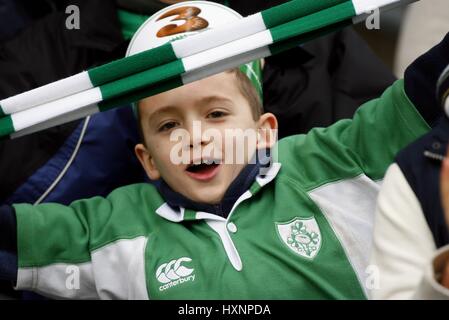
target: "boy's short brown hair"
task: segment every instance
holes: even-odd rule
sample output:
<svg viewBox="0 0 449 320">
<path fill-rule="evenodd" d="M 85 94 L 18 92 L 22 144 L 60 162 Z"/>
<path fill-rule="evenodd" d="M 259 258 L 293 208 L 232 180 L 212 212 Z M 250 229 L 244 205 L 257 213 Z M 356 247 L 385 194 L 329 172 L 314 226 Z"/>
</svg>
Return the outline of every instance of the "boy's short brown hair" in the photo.
<svg viewBox="0 0 449 320">
<path fill-rule="evenodd" d="M 248 102 L 251 109 L 251 112 L 254 120 L 258 120 L 263 113 L 263 107 L 262 100 L 258 92 L 248 77 L 238 68 L 235 68 L 228 71 L 227 72 L 234 74 L 237 80 L 238 84 L 237 84 L 240 91 L 243 96 Z M 136 113 L 138 124 L 140 139 L 145 145 L 144 136 L 141 121 L 140 113 L 139 102 L 137 104 Z"/>
<path fill-rule="evenodd" d="M 228 72 L 232 73 L 236 76 L 238 83 L 239 90 L 248 102 L 251 108 L 252 115 L 254 120 L 258 120 L 263 113 L 263 107 L 262 100 L 259 94 L 254 86 L 248 77 L 238 68 L 235 68 L 228 71 Z"/>
</svg>

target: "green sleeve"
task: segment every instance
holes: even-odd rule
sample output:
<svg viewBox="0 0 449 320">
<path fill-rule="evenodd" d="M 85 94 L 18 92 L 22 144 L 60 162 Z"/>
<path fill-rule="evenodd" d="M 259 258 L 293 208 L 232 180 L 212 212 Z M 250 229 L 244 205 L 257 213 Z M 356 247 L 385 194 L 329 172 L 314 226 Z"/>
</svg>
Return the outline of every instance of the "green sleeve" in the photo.
<svg viewBox="0 0 449 320">
<path fill-rule="evenodd" d="M 129 291 L 122 289 L 127 287 L 128 276 L 127 269 L 135 251 L 126 249 L 129 243 L 142 244 L 141 239 L 147 236 L 153 221 L 159 219 L 156 215 L 151 214 L 162 201 L 157 195 L 154 187 L 148 184 L 125 186 L 114 191 L 106 198 L 98 197 L 74 202 L 68 206 L 51 203 L 34 206 L 27 204 L 14 205 L 17 219 L 18 264 L 17 289 L 34 291 L 50 297 L 70 299 L 127 298 Z"/>
<path fill-rule="evenodd" d="M 375 181 L 383 178 L 388 167 L 393 161 L 397 153 L 406 146 L 430 130 L 429 126 L 406 95 L 403 80 L 398 80 L 379 98 L 371 101 L 362 106 L 356 113 L 353 119 L 348 125 L 336 126 L 329 138 L 339 141 L 348 147 L 349 150 L 355 154 L 364 173 Z"/>
<path fill-rule="evenodd" d="M 403 80 L 398 80 L 379 98 L 368 102 L 360 107 L 352 119 L 342 120 L 327 128 L 317 128 L 312 130 L 306 135 L 294 136 L 280 141 L 278 155 L 280 161 L 287 164 L 286 172 L 296 180 L 301 180 L 302 184 L 309 190 L 324 184 L 364 174 L 373 180 L 382 180 L 389 165 L 393 162 L 396 155 L 400 150 L 430 130 L 431 129 L 405 94 Z"/>
<path fill-rule="evenodd" d="M 39 267 L 57 263 L 64 263 L 77 264 L 90 261 L 91 240 L 92 230 L 96 228 L 93 224 L 105 223 L 111 211 L 110 203 L 104 198 L 97 197 L 87 200 L 78 201 L 68 206 L 53 204 L 43 204 L 35 206 L 27 204 L 14 205 L 17 218 L 17 226 L 18 246 L 19 268 L 32 267 Z"/>
<path fill-rule="evenodd" d="M 34 206 L 27 204 L 13 205 L 16 211 L 18 230 L 18 245 L 19 267 L 39 267 L 57 263 L 64 263 L 77 264 L 90 261 L 91 252 L 119 239 L 131 239 L 146 234 L 155 218 L 151 214 L 145 215 L 141 212 L 153 212 L 163 201 L 154 187 L 148 184 L 138 184 L 123 187 L 115 190 L 106 198 L 98 197 L 76 201 L 68 206 L 51 203 Z"/>
<path fill-rule="evenodd" d="M 338 125 L 335 129 L 336 136 L 330 138 L 339 139 L 353 152 L 358 156 L 361 167 L 364 173 L 375 181 L 383 178 L 388 167 L 393 161 L 396 155 L 403 148 L 429 131 L 430 127 L 423 118 L 404 92 L 404 80 L 399 80 L 378 99 L 373 100 L 367 103 L 358 110 L 349 126 L 339 134 Z"/>
</svg>

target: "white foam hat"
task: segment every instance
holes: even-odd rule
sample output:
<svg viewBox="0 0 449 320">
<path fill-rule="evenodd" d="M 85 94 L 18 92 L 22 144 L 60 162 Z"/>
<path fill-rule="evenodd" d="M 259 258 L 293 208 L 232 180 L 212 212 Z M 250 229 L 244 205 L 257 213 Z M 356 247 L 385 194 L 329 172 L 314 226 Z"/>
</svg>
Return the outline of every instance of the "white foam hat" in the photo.
<svg viewBox="0 0 449 320">
<path fill-rule="evenodd" d="M 194 35 L 198 33 L 217 28 L 221 26 L 231 24 L 243 17 L 238 12 L 221 4 L 208 1 L 185 1 L 167 7 L 159 11 L 146 20 L 133 36 L 127 51 L 127 56 L 133 55 L 162 45 L 168 42 Z M 240 66 L 240 70 L 249 78 L 262 97 L 262 75 L 260 61 L 255 61 L 250 63 Z"/>
</svg>

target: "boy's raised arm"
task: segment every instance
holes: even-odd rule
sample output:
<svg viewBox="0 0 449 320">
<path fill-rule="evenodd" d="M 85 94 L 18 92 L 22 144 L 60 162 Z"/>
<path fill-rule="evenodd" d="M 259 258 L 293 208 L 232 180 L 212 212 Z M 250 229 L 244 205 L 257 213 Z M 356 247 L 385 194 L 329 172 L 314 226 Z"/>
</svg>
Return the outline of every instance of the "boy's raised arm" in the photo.
<svg viewBox="0 0 449 320">
<path fill-rule="evenodd" d="M 441 43 L 437 45 L 421 56 L 408 67 L 403 80 L 399 80 L 394 84 L 379 98 L 368 102 L 359 109 L 352 120 L 343 121 L 331 127 L 329 137 L 336 143 L 341 145 L 352 153 L 351 159 L 355 159 L 356 166 L 360 167 L 365 174 L 374 180 L 382 180 L 388 167 L 393 161 L 397 153 L 406 146 L 427 132 L 432 128 L 443 113 L 441 97 L 437 92 L 447 92 L 448 88 L 440 87 L 449 84 L 444 84 L 437 82 L 441 75 L 449 64 L 449 32 Z"/>
<path fill-rule="evenodd" d="M 74 299 L 98 299 L 90 253 L 91 229 L 90 217 L 96 213 L 96 208 L 102 200 L 93 200 L 84 200 L 75 202 L 69 206 L 50 203 L 38 205 L 23 204 L 13 205 L 17 223 L 17 249 L 18 265 L 16 287 L 19 290 L 33 291 L 51 298 Z"/>
<path fill-rule="evenodd" d="M 99 197 L 86 200 L 77 201 L 68 206 L 56 204 L 43 204 L 35 206 L 27 204 L 8 206 L 0 206 L 0 280 L 9 281 L 20 290 L 34 291 L 49 297 L 75 299 L 95 299 L 99 298 L 95 281 L 94 263 L 91 254 L 94 238 L 107 222 L 110 216 L 112 204 L 106 199 Z"/>
<path fill-rule="evenodd" d="M 129 290 L 130 280 L 135 281 L 145 277 L 140 264 L 136 264 L 134 259 L 136 252 L 143 252 L 148 223 L 153 219 L 150 215 L 142 216 L 140 210 L 133 210 L 138 206 L 150 212 L 155 209 L 138 200 L 136 196 L 140 192 L 150 192 L 144 196 L 153 197 L 153 189 L 135 185 L 116 189 L 107 198 L 99 197 L 76 201 L 68 206 L 52 203 L 36 205 L 19 204 L 4 210 L 9 211 L 10 221 L 12 208 L 17 222 L 17 237 L 11 234 L 5 242 L 1 239 L 4 244 L 14 245 L 14 238 L 17 238 L 17 264 L 16 289 L 36 292 L 50 298 L 67 299 L 130 299 L 135 292 Z M 5 274 L 14 272 L 14 268 L 6 270 Z M 9 252 L 0 247 L 0 252 Z"/>
<path fill-rule="evenodd" d="M 287 137 L 284 141 L 285 149 L 292 153 L 292 157 L 288 159 L 294 169 L 289 174 L 305 181 L 307 190 L 313 190 L 316 186 L 323 185 L 336 181 L 358 177 L 367 178 L 372 181 L 379 181 L 383 180 L 388 167 L 392 164 L 397 153 L 405 147 L 429 131 L 442 114 L 441 96 L 436 92 L 447 92 L 449 85 L 437 82 L 439 78 L 449 64 L 449 33 L 441 43 L 431 49 L 411 64 L 407 70 L 404 79 L 397 81 L 378 98 L 370 101 L 359 108 L 352 119 L 341 120 L 327 128 L 314 128 L 306 135 L 298 137 Z M 297 168 L 307 168 L 306 174 Z"/>
</svg>

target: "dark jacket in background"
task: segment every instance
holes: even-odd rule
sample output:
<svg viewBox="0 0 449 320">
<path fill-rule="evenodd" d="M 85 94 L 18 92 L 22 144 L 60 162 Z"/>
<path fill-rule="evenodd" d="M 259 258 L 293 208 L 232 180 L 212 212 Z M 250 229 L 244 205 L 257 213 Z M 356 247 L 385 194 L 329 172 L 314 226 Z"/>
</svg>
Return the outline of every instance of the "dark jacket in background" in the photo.
<svg viewBox="0 0 449 320">
<path fill-rule="evenodd" d="M 15 38 L 0 47 L 0 98 L 4 98 L 74 74 L 93 66 L 115 59 L 124 55 L 127 44 L 123 42 L 116 14 L 115 4 L 111 1 L 97 0 L 77 1 L 81 9 L 81 30 L 66 30 L 65 25 L 66 13 L 53 13 L 34 23 Z M 79 125 L 81 121 L 75 122 L 11 141 L 0 142 L 0 154 L 8 156 L 0 156 L 0 173 L 2 178 L 0 185 L 0 203 L 4 202 L 38 169 L 48 162 L 55 154 Z"/>
</svg>

